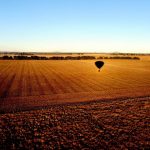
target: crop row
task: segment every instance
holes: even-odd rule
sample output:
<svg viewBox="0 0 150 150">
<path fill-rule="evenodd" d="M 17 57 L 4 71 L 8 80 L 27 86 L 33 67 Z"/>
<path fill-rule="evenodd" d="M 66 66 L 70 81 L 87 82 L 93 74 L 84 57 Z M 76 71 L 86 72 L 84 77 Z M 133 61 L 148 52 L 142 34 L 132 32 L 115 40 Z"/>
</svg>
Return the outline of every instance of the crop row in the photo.
<svg viewBox="0 0 150 150">
<path fill-rule="evenodd" d="M 111 61 L 107 61 L 101 71 L 99 73 L 94 65 L 94 61 L 34 61 L 12 61 L 0 61 L 0 70 L 1 68 L 0 77 L 0 98 L 15 97 L 35 96 L 46 95 L 62 94 L 69 93 L 74 93 L 87 92 L 91 93 L 100 91 L 99 92 L 107 90 L 108 91 L 123 89 L 129 89 L 133 88 L 136 93 L 136 89 L 144 87 L 148 89 L 150 87 L 149 82 L 150 84 L 150 77 L 149 75 L 150 71 L 146 68 L 139 69 L 140 62 L 139 64 L 133 63 L 125 62 L 130 64 L 129 68 L 125 66 L 121 67 L 121 61 L 115 62 Z"/>
</svg>

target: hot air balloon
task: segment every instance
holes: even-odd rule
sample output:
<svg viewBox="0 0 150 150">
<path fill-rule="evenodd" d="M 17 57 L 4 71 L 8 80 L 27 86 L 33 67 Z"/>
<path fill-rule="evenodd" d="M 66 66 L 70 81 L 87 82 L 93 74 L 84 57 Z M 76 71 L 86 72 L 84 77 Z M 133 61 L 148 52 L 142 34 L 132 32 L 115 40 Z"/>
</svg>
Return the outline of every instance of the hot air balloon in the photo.
<svg viewBox="0 0 150 150">
<path fill-rule="evenodd" d="M 102 61 L 96 61 L 95 64 L 96 66 L 99 70 L 100 72 L 100 68 L 104 65 L 104 62 Z"/>
</svg>

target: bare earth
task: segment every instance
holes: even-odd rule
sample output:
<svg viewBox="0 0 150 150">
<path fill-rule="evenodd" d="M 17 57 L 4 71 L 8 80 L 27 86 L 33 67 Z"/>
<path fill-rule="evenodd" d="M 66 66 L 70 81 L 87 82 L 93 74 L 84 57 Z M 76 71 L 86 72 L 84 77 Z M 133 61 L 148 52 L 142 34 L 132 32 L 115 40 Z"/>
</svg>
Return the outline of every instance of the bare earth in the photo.
<svg viewBox="0 0 150 150">
<path fill-rule="evenodd" d="M 62 148 L 71 149 L 150 149 L 150 127 L 150 69 L 150 62 L 147 58 L 146 60 L 105 60 L 105 64 L 100 73 L 94 65 L 94 61 L 85 60 L 87 61 L 31 61 L 15 61 L 17 60 L 9 61 L 0 60 L 0 149 L 64 149 Z"/>
<path fill-rule="evenodd" d="M 71 149 L 83 149 L 81 148 L 90 149 L 150 149 L 150 133 L 149 129 L 150 125 L 150 97 L 145 98 L 127 99 L 121 99 L 106 101 L 98 100 L 94 102 L 88 102 L 65 105 L 52 106 L 47 109 L 43 109 L 34 111 L 29 111 L 11 114 L 4 114 L 0 116 L 0 138 L 1 136 L 0 145 L 0 149 L 22 149 L 20 148 L 29 149 L 64 149 L 62 148 Z"/>
</svg>

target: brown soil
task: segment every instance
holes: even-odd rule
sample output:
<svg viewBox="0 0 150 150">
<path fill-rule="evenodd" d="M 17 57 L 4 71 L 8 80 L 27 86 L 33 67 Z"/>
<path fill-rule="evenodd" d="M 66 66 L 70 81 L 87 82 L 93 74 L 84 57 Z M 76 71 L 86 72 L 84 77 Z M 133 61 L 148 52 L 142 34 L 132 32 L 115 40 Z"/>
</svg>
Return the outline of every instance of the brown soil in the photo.
<svg viewBox="0 0 150 150">
<path fill-rule="evenodd" d="M 107 101 L 98 100 L 94 102 L 88 102 L 67 104 L 51 106 L 47 109 L 41 109 L 33 111 L 28 111 L 8 114 L 4 114 L 0 115 L 0 149 L 65 149 L 120 149 L 149 149 L 150 147 L 149 139 L 150 135 L 149 127 L 150 119 L 149 115 L 150 113 L 150 97 L 143 98 L 123 99 L 119 99 Z"/>
</svg>

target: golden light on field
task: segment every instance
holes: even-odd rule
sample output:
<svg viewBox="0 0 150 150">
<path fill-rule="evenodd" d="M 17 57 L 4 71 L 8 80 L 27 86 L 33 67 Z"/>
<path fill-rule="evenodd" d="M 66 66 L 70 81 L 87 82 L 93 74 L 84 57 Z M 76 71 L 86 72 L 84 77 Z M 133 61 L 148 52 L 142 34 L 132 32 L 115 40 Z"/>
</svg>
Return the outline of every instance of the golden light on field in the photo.
<svg viewBox="0 0 150 150">
<path fill-rule="evenodd" d="M 1 100 L 0 110 L 2 111 L 3 109 L 11 111 L 17 109 L 24 109 L 43 106 L 47 106 L 51 104 L 69 102 L 76 102 L 98 100 L 103 99 L 131 97 L 144 96 L 149 94 L 150 84 L 150 69 L 149 71 L 150 65 L 149 61 L 123 60 L 104 60 L 105 63 L 100 72 L 99 72 L 95 65 L 95 60 L 85 60 L 49 61 L 37 61 L 33 60 L 25 61 L 24 60 L 20 61 L 15 60 L 13 61 L 0 61 L 0 70 L 1 68 L 0 77 L 0 96 L 4 101 Z"/>
<path fill-rule="evenodd" d="M 28 149 L 35 148 L 48 149 L 52 148 L 81 149 L 87 147 L 90 149 L 96 148 L 109 149 L 110 147 L 122 149 L 130 148 L 132 149 L 145 148 L 149 147 L 147 140 L 149 137 L 149 128 L 148 124 L 149 120 L 150 97 L 150 61 L 144 57 L 140 60 L 125 60 L 103 59 L 104 63 L 105 63 L 100 72 L 95 65 L 96 60 L 0 60 L 0 138 L 0 149 L 15 149 L 24 148 Z"/>
<path fill-rule="evenodd" d="M 70 150 L 113 150 L 139 150 L 146 150 L 150 149 L 150 70 L 150 20 L 148 19 L 150 15 L 150 0 L 63 0 L 1 0 L 0 3 L 0 103 L 0 150 L 18 150 L 22 149 L 29 150 L 59 150 L 63 149 Z M 105 63 L 99 71 L 101 65 L 97 65 L 96 61 L 102 61 Z"/>
</svg>

